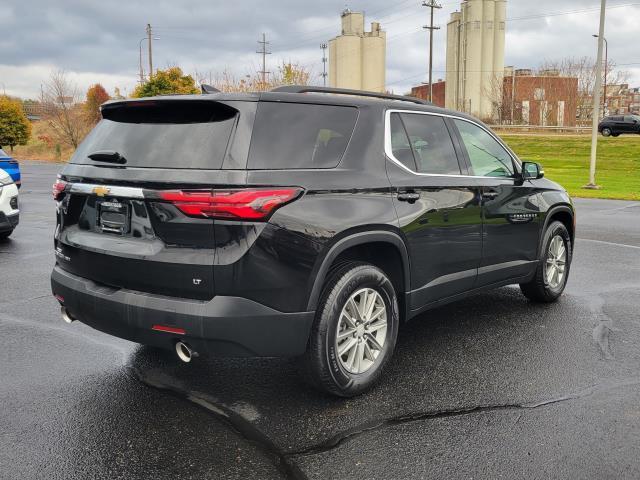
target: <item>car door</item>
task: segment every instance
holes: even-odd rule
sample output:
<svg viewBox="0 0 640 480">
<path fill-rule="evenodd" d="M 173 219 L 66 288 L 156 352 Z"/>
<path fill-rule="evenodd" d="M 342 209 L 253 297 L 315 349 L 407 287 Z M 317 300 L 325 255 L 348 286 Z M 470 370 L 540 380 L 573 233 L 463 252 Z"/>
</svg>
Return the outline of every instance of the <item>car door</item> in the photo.
<svg viewBox="0 0 640 480">
<path fill-rule="evenodd" d="M 617 134 L 619 134 L 626 133 L 626 129 L 627 127 L 625 123 L 625 118 L 622 116 L 614 116 L 616 117 L 612 117 L 612 133 Z"/>
<path fill-rule="evenodd" d="M 534 182 L 522 182 L 516 172 L 517 164 L 511 152 L 485 127 L 466 119 L 459 118 L 453 120 L 459 140 L 463 147 L 471 174 L 475 176 L 481 191 L 482 219 L 482 259 L 478 272 L 476 286 L 485 286 L 510 280 L 516 281 L 530 274 L 537 265 L 539 237 L 542 217 L 540 212 L 538 190 Z"/>
<path fill-rule="evenodd" d="M 467 173 L 461 150 L 444 117 L 424 112 L 398 111 L 388 111 L 386 122 L 386 137 L 387 171 L 394 193 L 394 203 L 398 215 L 400 227 L 405 235 L 410 256 L 411 270 L 410 306 L 414 315 L 427 305 L 473 288 L 481 256 L 481 235 L 482 223 L 479 199 L 479 191 L 470 178 L 462 173 Z"/>
<path fill-rule="evenodd" d="M 625 116 L 624 117 L 624 132 L 622 133 L 635 133 L 637 130 L 637 123 L 635 119 L 632 115 L 627 115 Z"/>
</svg>

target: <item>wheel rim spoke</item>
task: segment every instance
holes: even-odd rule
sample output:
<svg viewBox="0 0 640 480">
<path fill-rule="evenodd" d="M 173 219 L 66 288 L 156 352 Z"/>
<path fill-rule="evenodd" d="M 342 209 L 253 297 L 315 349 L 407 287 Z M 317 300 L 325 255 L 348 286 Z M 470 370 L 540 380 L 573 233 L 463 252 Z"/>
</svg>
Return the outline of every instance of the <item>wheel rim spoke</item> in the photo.
<svg viewBox="0 0 640 480">
<path fill-rule="evenodd" d="M 343 344 L 339 349 L 338 353 L 341 357 L 342 356 L 349 351 L 357 344 L 357 340 L 356 339 L 352 337 L 344 343 Z"/>
<path fill-rule="evenodd" d="M 366 341 L 370 343 L 376 350 L 381 351 L 382 351 L 383 347 L 377 340 L 374 336 L 368 333 L 365 334 Z"/>
<path fill-rule="evenodd" d="M 348 337 L 352 336 L 356 331 L 356 329 L 354 328 L 347 328 L 340 332 L 337 336 L 338 343 Z"/>
<path fill-rule="evenodd" d="M 371 333 L 373 333 L 383 328 L 386 328 L 387 324 L 386 320 L 382 320 L 377 322 L 369 324 L 367 330 Z"/>
</svg>

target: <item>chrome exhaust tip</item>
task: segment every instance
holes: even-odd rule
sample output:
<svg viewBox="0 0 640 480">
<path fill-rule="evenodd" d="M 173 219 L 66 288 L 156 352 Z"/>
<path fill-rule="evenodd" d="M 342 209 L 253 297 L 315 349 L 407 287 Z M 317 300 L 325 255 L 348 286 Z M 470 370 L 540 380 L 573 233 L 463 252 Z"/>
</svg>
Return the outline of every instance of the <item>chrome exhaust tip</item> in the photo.
<svg viewBox="0 0 640 480">
<path fill-rule="evenodd" d="M 61 307 L 61 312 L 62 318 L 65 323 L 70 324 L 77 319 L 73 318 L 71 315 L 65 307 Z"/>
<path fill-rule="evenodd" d="M 185 363 L 189 363 L 193 357 L 197 356 L 197 353 L 192 350 L 190 346 L 185 343 L 178 341 L 175 345 L 176 352 L 179 359 Z"/>
</svg>

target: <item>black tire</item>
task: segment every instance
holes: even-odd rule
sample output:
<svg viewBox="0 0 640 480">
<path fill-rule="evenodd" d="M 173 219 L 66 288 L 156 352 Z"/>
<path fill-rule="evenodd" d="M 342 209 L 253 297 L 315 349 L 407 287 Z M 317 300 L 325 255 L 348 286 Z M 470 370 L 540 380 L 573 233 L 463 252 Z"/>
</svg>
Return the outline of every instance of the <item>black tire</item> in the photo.
<svg viewBox="0 0 640 480">
<path fill-rule="evenodd" d="M 571 238 L 567 229 L 560 221 L 553 221 L 547 228 L 543 236 L 542 245 L 540 251 L 539 263 L 535 275 L 531 281 L 520 285 L 522 293 L 529 299 L 536 302 L 545 303 L 550 303 L 556 301 L 562 294 L 565 288 L 569 276 L 572 257 L 572 251 Z M 560 236 L 563 242 L 566 253 L 566 261 L 564 275 L 559 285 L 552 287 L 549 283 L 546 277 L 546 272 L 547 260 L 549 257 L 549 250 L 551 242 L 556 236 Z"/>
<path fill-rule="evenodd" d="M 399 322 L 398 303 L 395 290 L 391 282 L 383 271 L 370 264 L 349 262 L 334 270 L 327 279 L 319 302 L 306 353 L 300 360 L 300 371 L 305 380 L 316 388 L 324 392 L 343 397 L 352 397 L 360 394 L 372 387 L 378 380 L 384 367 L 392 356 L 396 342 Z M 349 372 L 339 358 L 336 338 L 342 311 L 350 297 L 365 288 L 371 289 L 378 293 L 384 302 L 387 322 L 385 342 L 369 369 L 359 374 Z"/>
<path fill-rule="evenodd" d="M 602 129 L 602 135 L 605 137 L 609 137 L 612 133 L 611 129 L 607 127 L 606 127 Z"/>
<path fill-rule="evenodd" d="M 11 231 L 0 232 L 0 241 L 8 239 L 13 232 L 13 230 L 9 230 Z"/>
</svg>

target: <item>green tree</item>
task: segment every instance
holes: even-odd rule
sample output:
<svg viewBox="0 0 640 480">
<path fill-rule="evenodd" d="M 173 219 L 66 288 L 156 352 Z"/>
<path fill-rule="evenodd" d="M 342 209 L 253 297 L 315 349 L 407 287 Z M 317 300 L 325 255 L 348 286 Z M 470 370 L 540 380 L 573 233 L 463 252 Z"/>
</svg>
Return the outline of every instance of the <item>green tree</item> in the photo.
<svg viewBox="0 0 640 480">
<path fill-rule="evenodd" d="M 12 151 L 14 146 L 19 145 L 25 145 L 29 139 L 31 134 L 31 125 L 24 112 L 22 104 L 19 100 L 14 100 L 7 96 L 0 96 L 0 146 L 9 145 Z"/>
<path fill-rule="evenodd" d="M 133 97 L 139 98 L 167 94 L 192 94 L 199 93 L 199 89 L 195 86 L 195 81 L 192 76 L 183 74 L 182 70 L 178 67 L 172 67 L 165 70 L 159 70 L 155 72 L 147 82 L 137 86 L 133 93 Z"/>
<path fill-rule="evenodd" d="M 110 96 L 101 84 L 95 84 L 88 89 L 86 95 L 86 101 L 84 105 L 86 115 L 89 122 L 95 124 L 99 122 L 101 118 L 100 106 L 107 101 L 110 100 Z"/>
</svg>

